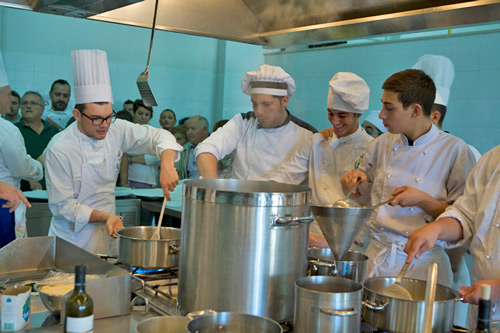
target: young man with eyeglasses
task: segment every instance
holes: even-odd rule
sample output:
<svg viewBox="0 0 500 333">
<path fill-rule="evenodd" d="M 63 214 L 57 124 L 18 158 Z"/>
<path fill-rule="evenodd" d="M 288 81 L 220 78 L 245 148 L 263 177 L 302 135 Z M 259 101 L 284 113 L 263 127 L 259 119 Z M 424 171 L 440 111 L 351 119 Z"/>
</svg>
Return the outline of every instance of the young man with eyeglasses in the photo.
<svg viewBox="0 0 500 333">
<path fill-rule="evenodd" d="M 23 137 L 28 154 L 32 157 L 39 160 L 43 166 L 43 158 L 41 155 L 53 136 L 57 134 L 59 130 L 42 119 L 42 115 L 44 111 L 44 107 L 43 98 L 40 93 L 33 91 L 27 91 L 21 99 L 21 113 L 22 117 L 19 122 L 15 124 L 19 129 Z M 21 190 L 25 191 L 41 189 L 45 189 L 45 180 L 43 179 L 38 182 L 30 182 L 23 180 L 21 183 Z"/>
<path fill-rule="evenodd" d="M 106 53 L 99 50 L 78 50 L 71 53 L 74 71 L 76 105 L 73 114 L 76 121 L 53 138 L 46 150 L 46 172 L 49 207 L 53 215 L 48 235 L 54 235 L 64 239 L 92 253 L 107 253 L 111 255 L 117 255 L 116 242 L 112 239 L 117 237 L 116 231 L 124 227 L 115 210 L 115 186 L 123 153 L 134 155 L 146 154 L 155 155 L 161 160 L 161 170 L 160 181 L 166 197 L 170 200 L 169 191 L 173 191 L 178 182 L 178 177 L 174 167 L 174 162 L 182 148 L 169 132 L 148 126 L 143 126 L 120 119 L 115 120 L 115 115 L 112 109 L 113 100 L 108 70 Z"/>
</svg>

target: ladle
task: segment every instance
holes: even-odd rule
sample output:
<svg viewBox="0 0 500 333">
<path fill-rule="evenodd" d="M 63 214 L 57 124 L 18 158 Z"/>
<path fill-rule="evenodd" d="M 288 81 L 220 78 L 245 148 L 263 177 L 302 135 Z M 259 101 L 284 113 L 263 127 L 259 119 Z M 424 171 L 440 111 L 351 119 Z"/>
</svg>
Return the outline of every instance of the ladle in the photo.
<svg viewBox="0 0 500 333">
<path fill-rule="evenodd" d="M 369 207 L 370 208 L 376 209 L 377 208 L 384 205 L 389 203 L 392 202 L 393 199 L 389 199 L 389 200 L 384 201 L 373 206 Z"/>
<path fill-rule="evenodd" d="M 151 240 L 160 240 L 161 238 L 160 231 L 161 233 L 161 224 L 163 219 L 166 202 L 167 200 L 165 196 L 164 198 L 161 210 L 158 224 L 156 229 L 151 238 Z"/>
<path fill-rule="evenodd" d="M 383 288 L 378 292 L 381 294 L 390 297 L 402 299 L 411 300 L 413 299 L 410 293 L 407 289 L 400 285 L 400 284 L 403 279 L 404 275 L 409 267 L 409 263 L 405 263 L 402 268 L 398 275 L 394 284 L 392 285 L 387 286 Z"/>
<path fill-rule="evenodd" d="M 355 203 L 354 204 L 353 206 L 353 202 L 350 200 L 349 199 L 350 195 L 357 189 L 359 182 L 359 180 L 349 191 L 343 199 L 340 199 L 333 203 L 332 207 L 338 208 L 342 208 L 359 207 L 359 205 Z"/>
</svg>

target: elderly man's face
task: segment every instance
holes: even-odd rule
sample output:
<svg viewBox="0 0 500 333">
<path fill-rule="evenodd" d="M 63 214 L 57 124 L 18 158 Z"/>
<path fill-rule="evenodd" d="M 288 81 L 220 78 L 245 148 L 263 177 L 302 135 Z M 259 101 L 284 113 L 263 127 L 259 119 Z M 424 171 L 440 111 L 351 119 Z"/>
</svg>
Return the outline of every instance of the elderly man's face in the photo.
<svg viewBox="0 0 500 333">
<path fill-rule="evenodd" d="M 198 119 L 189 119 L 186 124 L 187 128 L 187 137 L 190 142 L 196 145 L 203 141 L 204 140 L 209 136 L 209 134 L 207 126 L 202 126 L 202 125 Z"/>
<path fill-rule="evenodd" d="M 71 94 L 69 85 L 56 83 L 50 92 L 49 95 L 51 99 L 52 105 L 52 109 L 56 111 L 64 111 L 68 105 Z"/>
<path fill-rule="evenodd" d="M 28 121 L 28 122 L 40 120 L 44 110 L 43 101 L 38 95 L 34 94 L 27 94 L 22 97 L 21 103 L 21 114 L 24 120 Z"/>
<path fill-rule="evenodd" d="M 14 99 L 15 98 L 11 95 L 11 91 L 10 86 L 3 86 L 5 87 L 0 87 L 0 114 L 5 114 L 9 112 L 10 110 L 11 104 Z"/>
<path fill-rule="evenodd" d="M 252 94 L 251 99 L 254 112 L 260 124 L 264 128 L 273 128 L 281 126 L 286 120 L 288 116 L 288 114 L 286 110 L 286 106 L 289 100 L 288 96 L 284 96 L 280 98 L 271 95 L 263 94 Z"/>
</svg>

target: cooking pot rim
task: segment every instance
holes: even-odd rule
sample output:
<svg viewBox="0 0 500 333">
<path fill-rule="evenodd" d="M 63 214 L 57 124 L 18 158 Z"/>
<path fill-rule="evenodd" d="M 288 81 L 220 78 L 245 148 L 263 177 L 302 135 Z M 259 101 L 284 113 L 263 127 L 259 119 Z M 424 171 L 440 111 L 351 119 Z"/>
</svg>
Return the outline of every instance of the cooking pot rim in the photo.
<svg viewBox="0 0 500 333">
<path fill-rule="evenodd" d="M 297 279 L 294 283 L 296 287 L 306 291 L 309 293 L 320 294 L 322 295 L 327 294 L 347 294 L 359 292 L 363 292 L 363 285 L 354 280 L 341 277 L 328 276 L 320 275 L 315 275 L 311 276 L 308 276 Z M 314 283 L 314 280 L 327 280 L 317 284 L 319 285 L 330 282 L 334 282 L 336 281 L 344 283 L 348 283 L 352 285 L 353 289 L 356 288 L 355 290 L 343 291 L 336 292 L 326 291 L 320 291 L 312 290 L 303 286 L 298 284 L 304 281 L 307 281 L 312 279 Z"/>
<path fill-rule="evenodd" d="M 124 230 L 141 229 L 155 229 L 158 227 L 154 226 L 134 226 L 132 227 L 126 227 L 118 230 L 117 233 L 119 238 L 129 239 L 132 240 L 139 241 L 160 242 L 167 242 L 180 241 L 181 237 L 181 230 L 177 228 L 169 227 L 161 227 L 162 230 L 169 229 L 178 230 L 179 232 L 179 236 L 174 238 L 163 239 L 155 240 L 142 238 L 134 237 L 123 235 Z"/>
</svg>

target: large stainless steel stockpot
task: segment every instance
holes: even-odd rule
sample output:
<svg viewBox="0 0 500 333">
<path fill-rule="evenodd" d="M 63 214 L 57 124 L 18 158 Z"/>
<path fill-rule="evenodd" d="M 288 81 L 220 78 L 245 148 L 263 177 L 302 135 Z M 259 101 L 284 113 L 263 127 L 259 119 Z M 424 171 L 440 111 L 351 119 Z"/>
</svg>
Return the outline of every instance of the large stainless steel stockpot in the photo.
<svg viewBox="0 0 500 333">
<path fill-rule="evenodd" d="M 294 332 L 303 333 L 340 332 L 351 333 L 360 331 L 361 311 L 362 285 L 352 280 L 328 276 L 310 276 L 299 279 L 295 283 L 296 298 L 295 301 Z"/>
<path fill-rule="evenodd" d="M 136 333 L 183 333 L 187 332 L 187 326 L 190 321 L 187 317 L 174 316 L 160 316 L 147 319 L 140 322 L 136 327 Z"/>
<path fill-rule="evenodd" d="M 179 304 L 186 313 L 210 308 L 220 312 L 236 312 L 271 318 L 279 322 L 292 320 L 294 304 L 294 280 L 306 276 L 307 264 L 307 249 L 309 224 L 311 220 L 309 207 L 310 189 L 306 187 L 271 182 L 216 179 L 218 180 L 191 180 L 183 183 L 182 233 L 179 272 Z"/>
<path fill-rule="evenodd" d="M 309 249 L 308 254 L 309 258 L 308 275 L 312 276 L 317 275 L 332 276 L 341 277 L 353 280 L 359 283 L 363 283 L 365 281 L 368 257 L 358 252 L 350 251 L 345 254 L 342 260 L 336 260 L 330 248 L 320 248 L 314 247 Z"/>
<path fill-rule="evenodd" d="M 118 260 L 123 263 L 136 267 L 152 269 L 165 268 L 174 268 L 178 267 L 179 259 L 180 242 L 181 230 L 176 228 L 162 227 L 160 232 L 161 240 L 150 240 L 157 227 L 153 226 L 140 226 L 121 229 L 117 231 L 119 244 L 119 249 Z"/>
<path fill-rule="evenodd" d="M 191 320 L 187 326 L 188 333 L 211 333 L 216 332 L 239 333 L 281 333 L 283 328 L 275 321 L 268 318 L 250 315 L 249 314 L 225 312 L 220 312 L 201 316 Z"/>
<path fill-rule="evenodd" d="M 367 280 L 364 284 L 362 318 L 373 327 L 383 331 L 406 333 L 417 332 L 419 333 L 424 331 L 424 318 L 426 281 L 411 279 L 403 279 L 401 285 L 409 291 L 413 300 L 406 300 L 385 296 L 379 293 L 381 289 L 395 283 L 396 278 L 392 277 L 381 277 Z M 436 290 L 436 300 L 434 304 L 432 331 L 434 333 L 440 333 L 451 332 L 453 325 L 455 302 L 462 300 L 458 293 L 452 289 L 438 284 Z"/>
</svg>

